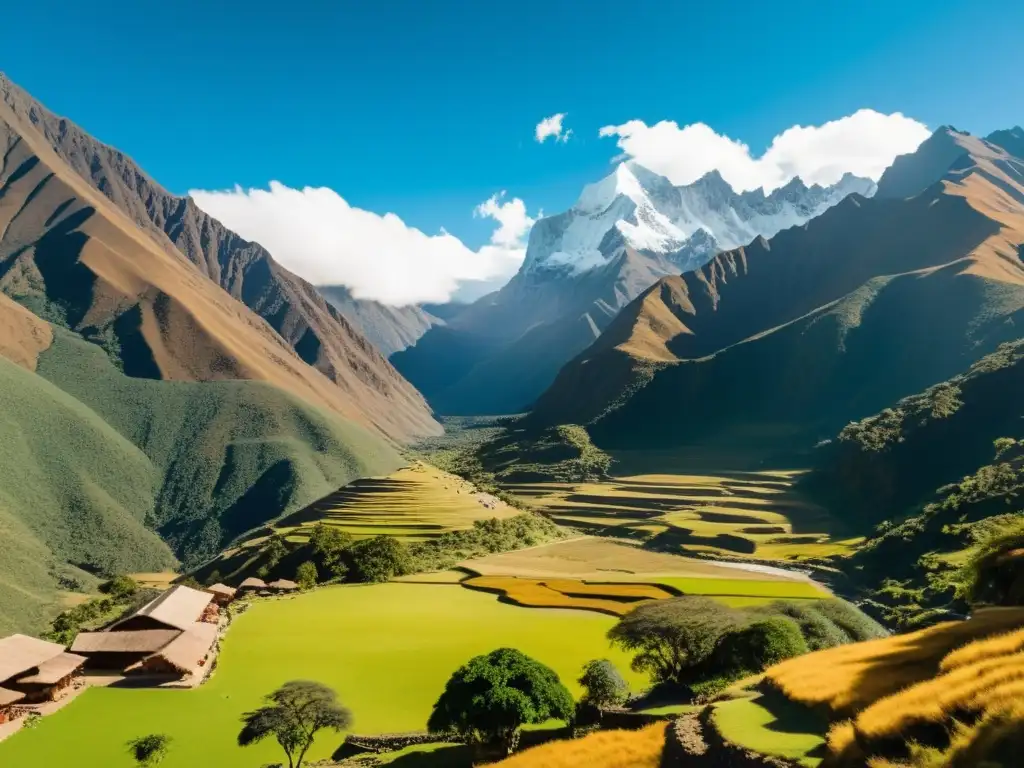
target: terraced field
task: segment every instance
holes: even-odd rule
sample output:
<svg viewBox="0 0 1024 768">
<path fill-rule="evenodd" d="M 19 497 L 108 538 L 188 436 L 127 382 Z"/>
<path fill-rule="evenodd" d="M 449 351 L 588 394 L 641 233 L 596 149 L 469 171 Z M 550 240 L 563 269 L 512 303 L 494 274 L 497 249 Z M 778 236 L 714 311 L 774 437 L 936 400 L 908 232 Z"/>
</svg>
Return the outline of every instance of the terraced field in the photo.
<svg viewBox="0 0 1024 768">
<path fill-rule="evenodd" d="M 732 471 L 705 475 L 659 474 L 625 476 L 606 482 L 584 483 L 525 483 L 505 485 L 506 489 L 557 522 L 591 534 L 653 541 L 658 548 L 682 553 L 745 556 L 763 560 L 793 561 L 849 552 L 860 540 L 848 536 L 825 511 L 801 498 L 793 487 L 800 471 Z"/>
<path fill-rule="evenodd" d="M 499 593 L 508 601 L 523 606 L 577 608 L 621 616 L 643 599 L 661 599 L 681 594 L 705 595 L 735 607 L 763 604 L 781 599 L 817 599 L 830 596 L 824 588 L 802 575 L 771 568 L 717 563 L 648 550 L 629 544 L 596 537 L 582 537 L 551 544 L 464 561 L 458 567 L 474 575 L 460 583 L 466 587 Z"/>
</svg>

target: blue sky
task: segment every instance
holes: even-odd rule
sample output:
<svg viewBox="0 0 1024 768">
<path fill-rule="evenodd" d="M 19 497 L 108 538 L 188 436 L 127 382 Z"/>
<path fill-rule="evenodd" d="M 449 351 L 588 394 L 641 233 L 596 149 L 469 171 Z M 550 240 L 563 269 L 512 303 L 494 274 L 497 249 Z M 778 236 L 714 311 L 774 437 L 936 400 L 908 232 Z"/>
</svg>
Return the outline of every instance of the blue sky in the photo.
<svg viewBox="0 0 1024 768">
<path fill-rule="evenodd" d="M 1019 39 L 1024 26 L 1024 2 L 918 0 L 843 2 L 564 2 L 530 0 L 508 3 L 439 0 L 228 3 L 217 1 L 66 3 L 63 8 L 20 0 L 5 10 L 5 40 L 0 67 L 43 102 L 127 153 L 172 191 L 266 185 L 272 178 L 292 187 L 327 186 L 361 209 L 399 214 L 405 222 L 432 234 L 443 226 L 475 249 L 487 240 L 494 224 L 472 216 L 473 207 L 501 189 L 524 200 L 528 212 L 564 210 L 585 184 L 602 176 L 617 153 L 614 140 L 596 138 L 599 127 L 629 120 L 703 122 L 761 153 L 776 134 L 795 124 L 819 124 L 866 107 L 885 113 L 900 111 L 932 127 L 945 122 L 978 134 L 1024 121 L 1024 55 Z M 569 143 L 535 143 L 532 130 L 540 119 L 559 111 L 574 134 Z"/>
</svg>

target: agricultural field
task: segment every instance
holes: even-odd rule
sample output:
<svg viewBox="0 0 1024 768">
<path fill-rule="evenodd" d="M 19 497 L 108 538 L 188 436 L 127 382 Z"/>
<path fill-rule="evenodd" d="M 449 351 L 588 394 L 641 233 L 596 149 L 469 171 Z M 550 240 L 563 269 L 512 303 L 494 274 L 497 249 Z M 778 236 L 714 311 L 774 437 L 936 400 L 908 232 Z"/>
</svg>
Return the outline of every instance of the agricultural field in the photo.
<svg viewBox="0 0 1024 768">
<path fill-rule="evenodd" d="M 493 596 L 450 583 L 424 584 L 394 583 L 371 586 L 355 585 L 323 588 L 289 599 L 258 601 L 236 619 L 226 638 L 214 676 L 196 691 L 100 688 L 88 690 L 71 705 L 0 744 L 0 765 L 27 766 L 75 765 L 84 768 L 131 768 L 124 742 L 148 733 L 167 733 L 175 741 L 170 755 L 160 768 L 191 768 L 207 764 L 225 768 L 250 768 L 280 759 L 274 744 L 240 749 L 235 744 L 241 714 L 259 705 L 261 696 L 290 679 L 315 679 L 333 687 L 354 714 L 357 733 L 379 733 L 423 729 L 432 706 L 452 671 L 473 656 L 502 647 L 515 647 L 554 668 L 575 696 L 581 693 L 575 681 L 584 662 L 594 658 L 611 658 L 636 691 L 648 684 L 644 677 L 631 671 L 627 655 L 609 647 L 605 634 L 616 619 L 589 611 L 531 610 L 500 603 Z M 311 758 L 325 759 L 340 745 L 342 737 L 333 733 L 317 741 Z"/>
<path fill-rule="evenodd" d="M 277 530 L 297 540 L 305 538 L 313 524 L 321 522 L 342 528 L 358 539 L 387 534 L 413 541 L 435 537 L 447 531 L 470 528 L 475 520 L 510 517 L 521 512 L 492 496 L 479 492 L 469 482 L 427 464 L 416 462 L 384 477 L 357 480 L 283 520 L 276 526 Z"/>
<path fill-rule="evenodd" d="M 579 580 L 563 579 L 535 579 L 501 576 L 475 576 L 460 582 L 466 587 L 499 594 L 508 601 L 520 606 L 536 608 L 568 608 L 595 611 L 616 616 L 624 615 L 642 601 L 672 598 L 675 594 L 655 585 L 613 583 L 609 584 L 591 584 Z"/>
<path fill-rule="evenodd" d="M 571 483 L 540 482 L 504 484 L 503 488 L 533 508 L 549 515 L 558 523 L 590 534 L 628 538 L 640 541 L 654 540 L 661 549 L 686 553 L 797 562 L 803 559 L 850 553 L 860 540 L 849 535 L 819 507 L 800 497 L 793 487 L 801 472 L 780 470 L 718 472 L 711 474 L 652 474 L 617 477 L 605 482 Z"/>
</svg>

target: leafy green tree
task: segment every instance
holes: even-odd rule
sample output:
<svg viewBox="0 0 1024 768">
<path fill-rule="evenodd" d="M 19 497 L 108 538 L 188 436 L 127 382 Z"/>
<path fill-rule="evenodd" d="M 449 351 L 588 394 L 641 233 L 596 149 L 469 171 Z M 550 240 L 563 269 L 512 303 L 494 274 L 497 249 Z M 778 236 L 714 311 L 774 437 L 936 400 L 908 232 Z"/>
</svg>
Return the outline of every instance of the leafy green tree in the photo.
<svg viewBox="0 0 1024 768">
<path fill-rule="evenodd" d="M 177 584 L 201 591 L 203 589 L 203 585 L 193 576 L 189 575 L 178 581 Z"/>
<path fill-rule="evenodd" d="M 265 564 L 268 569 L 273 569 L 288 553 L 288 549 L 281 534 L 273 534 L 267 540 L 264 546 L 263 551 L 265 559 Z"/>
<path fill-rule="evenodd" d="M 244 747 L 260 742 L 269 737 L 273 737 L 285 752 L 289 768 L 301 768 L 304 759 L 318 732 L 324 729 L 342 731 L 351 727 L 352 719 L 350 711 L 338 702 L 336 692 L 316 681 L 289 681 L 266 697 L 267 705 L 242 715 L 243 727 L 238 736 L 238 745 Z"/>
<path fill-rule="evenodd" d="M 214 569 L 207 577 L 205 581 L 207 586 L 211 586 L 220 582 L 223 578 L 219 570 Z"/>
<path fill-rule="evenodd" d="M 317 522 L 312 531 L 309 540 L 314 552 L 319 558 L 325 569 L 335 578 L 343 579 L 348 570 L 343 559 L 346 552 L 352 547 L 354 540 L 350 534 L 336 526 L 332 526 Z"/>
<path fill-rule="evenodd" d="M 139 587 L 138 583 L 133 579 L 126 575 L 117 575 L 100 586 L 100 591 L 111 596 L 115 600 L 124 600 L 132 596 L 138 591 Z"/>
<path fill-rule="evenodd" d="M 409 572 L 411 565 L 410 557 L 407 548 L 394 537 L 383 535 L 361 541 L 354 545 L 351 550 L 354 565 L 359 581 L 372 583 L 385 582 L 397 575 L 402 575 Z"/>
<path fill-rule="evenodd" d="M 578 681 L 585 691 L 583 701 L 600 709 L 617 706 L 625 702 L 629 694 L 628 685 L 612 662 L 606 659 L 588 661 L 583 667 L 582 674 Z"/>
<path fill-rule="evenodd" d="M 506 755 L 515 751 L 522 726 L 554 718 L 568 720 L 573 717 L 574 705 L 572 697 L 553 670 L 515 649 L 503 648 L 475 657 L 453 674 L 435 705 L 426 725 L 431 733 L 456 735 L 477 748 L 498 748 Z"/>
<path fill-rule="evenodd" d="M 713 654 L 715 673 L 735 678 L 758 673 L 769 667 L 786 659 L 809 652 L 808 645 L 796 623 L 791 619 L 781 616 L 773 616 L 755 621 L 743 627 L 728 632 L 722 636 Z"/>
<path fill-rule="evenodd" d="M 151 768 L 160 764 L 168 754 L 172 738 L 164 734 L 152 734 L 129 741 L 127 745 L 129 753 L 140 768 Z"/>
<path fill-rule="evenodd" d="M 312 589 L 318 583 L 319 575 L 315 565 L 312 561 L 306 561 L 298 566 L 296 574 L 296 581 L 302 590 Z"/>
<path fill-rule="evenodd" d="M 626 614 L 607 634 L 612 644 L 634 653 L 632 668 L 639 672 L 649 672 L 657 682 L 681 685 L 686 684 L 690 673 L 711 655 L 719 639 L 727 632 L 745 623 L 743 614 L 705 597 L 685 596 L 666 600 L 648 601 Z"/>
</svg>

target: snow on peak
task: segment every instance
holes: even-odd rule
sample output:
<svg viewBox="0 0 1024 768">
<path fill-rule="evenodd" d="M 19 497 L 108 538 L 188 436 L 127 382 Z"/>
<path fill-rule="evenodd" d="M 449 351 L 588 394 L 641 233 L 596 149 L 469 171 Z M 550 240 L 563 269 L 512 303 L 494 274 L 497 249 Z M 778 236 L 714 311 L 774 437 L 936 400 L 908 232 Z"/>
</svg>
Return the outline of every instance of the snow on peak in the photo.
<svg viewBox="0 0 1024 768">
<path fill-rule="evenodd" d="M 807 186 L 798 177 L 767 195 L 760 189 L 738 194 L 717 171 L 711 171 L 692 184 L 679 187 L 633 161 L 620 163 L 606 178 L 585 187 L 575 205 L 565 213 L 538 221 L 532 230 L 522 273 L 549 270 L 564 274 L 578 274 L 606 264 L 626 246 L 661 258 L 681 270 L 699 267 L 719 251 L 745 245 L 759 236 L 771 237 L 783 229 L 802 224 L 841 201 L 851 192 L 871 197 L 876 189 L 872 181 L 847 174 L 832 187 Z"/>
</svg>

